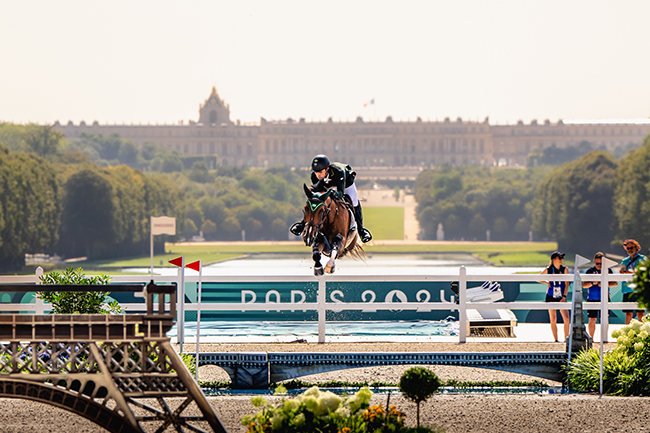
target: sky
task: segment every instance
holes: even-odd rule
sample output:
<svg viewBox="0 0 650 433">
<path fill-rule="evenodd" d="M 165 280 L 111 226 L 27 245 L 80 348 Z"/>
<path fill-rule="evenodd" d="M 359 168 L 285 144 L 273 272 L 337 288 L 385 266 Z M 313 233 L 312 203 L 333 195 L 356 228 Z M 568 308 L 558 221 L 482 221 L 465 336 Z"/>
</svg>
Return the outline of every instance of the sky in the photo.
<svg viewBox="0 0 650 433">
<path fill-rule="evenodd" d="M 500 124 L 534 120 L 650 118 L 650 46 L 647 28 L 650 6 L 647 0 L 588 1 L 522 0 L 334 1 L 203 0 L 189 1 L 18 1 L 0 0 L 0 121 L 19 123 L 87 122 L 148 124 L 197 121 L 199 105 L 207 99 L 213 86 L 230 107 L 232 120 L 245 123 L 303 117 L 308 121 L 353 121 L 358 115 L 367 120 L 383 120 L 390 115 L 396 120 L 460 118 Z"/>
</svg>

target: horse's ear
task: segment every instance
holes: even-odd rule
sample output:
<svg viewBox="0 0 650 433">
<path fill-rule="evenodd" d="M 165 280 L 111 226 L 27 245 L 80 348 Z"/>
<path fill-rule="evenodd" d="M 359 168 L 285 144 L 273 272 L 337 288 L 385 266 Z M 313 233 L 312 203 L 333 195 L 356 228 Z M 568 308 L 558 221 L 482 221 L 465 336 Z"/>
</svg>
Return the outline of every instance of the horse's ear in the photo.
<svg viewBox="0 0 650 433">
<path fill-rule="evenodd" d="M 308 198 L 312 198 L 313 196 L 313 192 L 308 188 L 306 184 L 303 183 L 304 190 L 306 195 Z"/>
</svg>

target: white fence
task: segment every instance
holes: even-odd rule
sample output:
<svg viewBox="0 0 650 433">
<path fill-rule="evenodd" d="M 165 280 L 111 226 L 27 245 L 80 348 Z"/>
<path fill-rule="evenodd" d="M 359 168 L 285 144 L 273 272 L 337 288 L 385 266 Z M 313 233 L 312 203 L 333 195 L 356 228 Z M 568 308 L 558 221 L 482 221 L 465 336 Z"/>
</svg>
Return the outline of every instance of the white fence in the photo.
<svg viewBox="0 0 650 433">
<path fill-rule="evenodd" d="M 221 283 L 268 283 L 273 282 L 302 283 L 318 283 L 317 302 L 272 302 L 268 296 L 265 303 L 242 302 L 238 303 L 185 303 L 184 290 L 178 290 L 178 310 L 182 319 L 184 310 L 195 311 L 284 311 L 307 310 L 316 311 L 318 315 L 318 343 L 325 343 L 326 311 L 361 310 L 396 310 L 396 302 L 342 302 L 330 294 L 330 303 L 326 299 L 326 283 L 367 282 L 459 282 L 459 294 L 458 305 L 452 300 L 445 300 L 441 292 L 441 302 L 429 302 L 427 295 L 418 293 L 419 302 L 399 302 L 399 310 L 414 310 L 422 312 L 437 310 L 459 311 L 459 343 L 465 343 L 467 332 L 467 309 L 484 310 L 506 309 L 517 310 L 549 310 L 549 304 L 544 302 L 467 302 L 466 297 L 467 283 L 480 283 L 487 281 L 532 283 L 542 281 L 574 281 L 574 274 L 554 275 L 524 274 L 500 275 L 467 275 L 466 267 L 460 266 L 458 274 L 436 275 L 345 276 L 331 275 L 318 277 L 308 276 L 202 276 L 202 282 Z M 609 302 L 605 296 L 602 303 L 584 303 L 583 309 L 601 309 L 602 329 L 607 329 L 608 314 L 602 314 L 609 310 L 638 309 L 637 303 Z M 583 282 L 597 281 L 601 283 L 601 287 L 608 287 L 608 281 L 622 282 L 631 280 L 632 275 L 628 274 L 579 274 Z M 48 306 L 38 299 L 32 304 L 20 304 L 0 303 L 0 311 L 33 311 L 37 314 L 44 314 Z M 25 283 L 38 284 L 43 271 L 39 268 L 34 276 L 0 276 L 0 284 L 10 284 Z M 111 283 L 149 283 L 151 279 L 150 275 L 136 276 L 115 275 L 111 278 Z M 155 283 L 178 282 L 181 289 L 181 269 L 177 277 L 157 276 L 153 278 Z M 121 305 L 131 312 L 146 312 L 145 304 L 127 303 Z M 199 283 L 199 275 L 185 275 L 185 283 Z M 553 309 L 571 309 L 571 303 L 552 303 Z M 179 342 L 183 342 L 184 338 L 183 332 L 179 331 Z M 179 329 L 184 329 L 183 319 L 177 324 Z M 582 294 L 582 287 L 576 292 Z M 545 290 L 541 284 L 539 290 Z"/>
</svg>

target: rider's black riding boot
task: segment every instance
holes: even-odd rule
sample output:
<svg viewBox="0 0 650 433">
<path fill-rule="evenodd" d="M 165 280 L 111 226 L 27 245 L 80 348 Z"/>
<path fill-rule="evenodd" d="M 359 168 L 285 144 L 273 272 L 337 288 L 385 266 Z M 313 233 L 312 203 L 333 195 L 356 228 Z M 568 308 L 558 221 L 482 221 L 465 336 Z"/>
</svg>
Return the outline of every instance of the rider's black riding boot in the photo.
<svg viewBox="0 0 650 433">
<path fill-rule="evenodd" d="M 289 228 L 290 232 L 296 236 L 300 236 L 304 230 L 305 226 L 305 222 L 304 221 L 300 221 L 295 223 Z"/>
<path fill-rule="evenodd" d="M 372 235 L 367 229 L 363 227 L 363 218 L 361 204 L 359 203 L 355 208 L 355 218 L 357 225 L 357 231 L 359 234 L 363 243 L 366 243 L 372 240 Z"/>
</svg>

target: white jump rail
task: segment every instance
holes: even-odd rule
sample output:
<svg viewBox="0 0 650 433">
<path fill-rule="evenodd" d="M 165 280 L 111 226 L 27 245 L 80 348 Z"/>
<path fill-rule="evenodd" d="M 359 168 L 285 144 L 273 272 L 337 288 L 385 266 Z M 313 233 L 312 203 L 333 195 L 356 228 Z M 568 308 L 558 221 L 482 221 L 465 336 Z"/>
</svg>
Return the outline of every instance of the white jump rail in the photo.
<svg viewBox="0 0 650 433">
<path fill-rule="evenodd" d="M 298 283 L 318 283 L 317 302 L 215 303 L 185 303 L 184 288 L 179 284 L 178 303 L 180 311 L 244 311 L 282 311 L 309 310 L 318 312 L 318 343 L 325 343 L 326 311 L 361 310 L 394 310 L 397 303 L 385 302 L 343 302 L 326 299 L 326 283 L 364 282 L 459 282 L 459 299 L 457 305 L 454 299 L 445 300 L 441 289 L 441 302 L 399 302 L 399 310 L 414 310 L 422 312 L 436 310 L 459 311 L 459 343 L 465 343 L 467 331 L 467 309 L 484 310 L 506 309 L 517 310 L 549 310 L 549 304 L 545 302 L 466 302 L 467 283 L 475 282 L 482 283 L 486 281 L 535 283 L 541 281 L 564 281 L 572 283 L 574 279 L 574 274 L 516 274 L 504 275 L 468 274 L 465 267 L 461 266 L 458 274 L 434 275 L 403 275 L 349 276 L 332 275 L 322 276 L 202 276 L 203 283 L 266 283 L 275 282 Z M 623 282 L 630 281 L 633 276 L 629 274 L 580 274 L 583 282 L 601 282 L 606 287 L 608 281 Z M 47 305 L 38 299 L 32 304 L 20 304 L 0 303 L 0 311 L 33 311 L 37 314 L 42 314 L 48 310 Z M 583 303 L 583 309 L 590 310 L 597 309 L 603 311 L 629 309 L 638 309 L 637 303 L 609 302 L 605 299 L 603 303 Z M 0 284 L 32 283 L 38 284 L 42 270 L 38 268 L 34 276 L 0 276 Z M 150 275 L 137 276 L 116 275 L 111 277 L 111 283 L 149 283 L 152 279 Z M 129 312 L 146 312 L 146 304 L 122 303 Z M 179 277 L 171 276 L 153 276 L 154 283 L 179 282 Z M 553 303 L 553 310 L 571 310 L 571 302 Z M 198 283 L 198 275 L 185 275 L 185 283 Z M 183 332 L 179 331 L 179 342 L 183 342 Z M 604 314 L 603 325 L 607 325 L 607 314 Z M 540 283 L 540 290 L 546 289 Z M 578 292 L 582 295 L 582 286 Z"/>
</svg>

